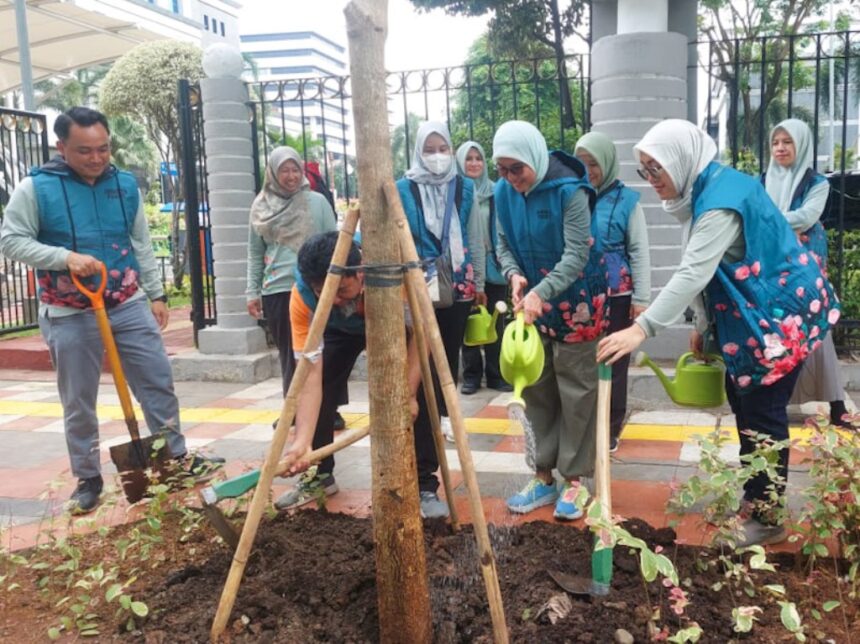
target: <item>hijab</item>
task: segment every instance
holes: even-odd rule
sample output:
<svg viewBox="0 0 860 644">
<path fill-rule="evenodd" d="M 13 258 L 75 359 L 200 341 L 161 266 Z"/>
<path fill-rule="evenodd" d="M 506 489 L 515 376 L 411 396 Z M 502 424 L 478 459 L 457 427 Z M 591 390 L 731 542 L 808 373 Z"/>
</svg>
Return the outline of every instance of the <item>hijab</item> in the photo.
<svg viewBox="0 0 860 644">
<path fill-rule="evenodd" d="M 418 185 L 425 226 L 440 242 L 444 235 L 443 228 L 449 184 L 458 173 L 453 157 L 453 147 L 448 129 L 442 122 L 428 121 L 420 126 L 417 132 L 411 167 L 404 175 Z M 452 151 L 452 161 L 447 172 L 443 174 L 436 174 L 430 171 L 425 164 L 422 155 L 426 139 L 433 134 L 437 134 L 443 138 Z M 452 265 L 458 268 L 462 265 L 465 259 L 465 254 L 459 216 L 456 204 L 454 204 L 449 227 L 449 241 Z"/>
<path fill-rule="evenodd" d="M 593 157 L 603 174 L 603 179 L 600 186 L 594 186 L 599 196 L 613 185 L 617 178 L 619 171 L 619 165 L 615 145 L 608 136 L 600 132 L 590 132 L 579 139 L 576 144 L 575 151 L 583 150 Z"/>
<path fill-rule="evenodd" d="M 538 129 L 531 124 L 523 121 L 508 121 L 500 126 L 494 137 L 493 144 L 493 160 L 496 161 L 501 158 L 510 158 L 528 165 L 536 174 L 535 183 L 526 191 L 526 195 L 532 192 L 543 180 L 546 175 L 549 164 L 549 154 L 545 139 Z"/>
<path fill-rule="evenodd" d="M 654 125 L 633 148 L 635 159 L 641 164 L 641 153 L 649 154 L 667 172 L 679 194 L 675 199 L 663 201 L 663 208 L 682 222 L 689 220 L 692 216 L 692 191 L 696 178 L 713 161 L 717 151 L 716 145 L 708 134 L 688 121 L 677 119 L 666 119 Z"/>
<path fill-rule="evenodd" d="M 489 179 L 487 165 L 487 158 L 483 148 L 480 144 L 474 141 L 467 141 L 458 148 L 456 155 L 456 159 L 459 171 L 462 176 L 466 177 L 466 158 L 471 149 L 475 149 L 480 155 L 484 163 L 482 174 L 478 179 L 472 179 L 475 185 L 475 193 L 479 200 L 483 201 L 493 196 L 494 186 L 494 182 Z"/>
<path fill-rule="evenodd" d="M 771 157 L 765 179 L 765 186 L 768 194 L 781 211 L 785 212 L 790 210 L 792 198 L 798 186 L 803 179 L 808 168 L 813 166 L 813 155 L 812 134 L 807 124 L 798 119 L 786 119 L 779 123 L 771 130 L 769 139 L 771 142 L 779 129 L 786 132 L 792 140 L 794 144 L 796 155 L 795 159 L 791 166 L 785 167 L 780 165 Z"/>
<path fill-rule="evenodd" d="M 304 165 L 302 159 L 296 150 L 287 146 L 280 146 L 273 150 L 268 160 L 263 188 L 253 202 L 250 212 L 251 224 L 255 232 L 269 244 L 273 243 L 284 246 L 296 252 L 314 231 L 309 209 L 309 182 L 303 171 Z M 302 182 L 295 192 L 289 193 L 279 182 L 277 176 L 279 168 L 288 161 L 296 163 L 302 173 Z"/>
</svg>

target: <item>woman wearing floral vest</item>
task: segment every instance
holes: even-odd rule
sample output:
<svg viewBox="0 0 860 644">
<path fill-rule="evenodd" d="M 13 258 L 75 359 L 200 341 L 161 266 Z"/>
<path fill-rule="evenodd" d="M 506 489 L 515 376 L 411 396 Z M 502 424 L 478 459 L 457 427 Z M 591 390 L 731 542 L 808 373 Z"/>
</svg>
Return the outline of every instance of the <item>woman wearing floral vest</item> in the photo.
<svg viewBox="0 0 860 644">
<path fill-rule="evenodd" d="M 788 119 L 777 124 L 770 133 L 771 158 L 767 173 L 762 178 L 768 194 L 783 214 L 803 244 L 817 260 L 826 274 L 827 268 L 827 237 L 820 220 L 829 196 L 830 186 L 826 178 L 813 169 L 813 155 L 812 134 L 808 126 L 798 119 Z M 844 387 L 832 335 L 824 337 L 821 349 L 812 354 L 803 367 L 790 402 L 796 404 L 812 401 L 829 401 L 831 422 L 835 425 L 851 425 L 842 419 L 846 412 Z"/>
<path fill-rule="evenodd" d="M 738 428 L 742 456 L 755 451 L 759 434 L 773 441 L 786 441 L 789 437 L 786 408 L 804 359 L 817 348 L 839 317 L 839 302 L 815 259 L 799 241 L 758 180 L 715 162 L 716 146 L 706 133 L 686 121 L 670 119 L 653 126 L 634 148 L 640 176 L 648 181 L 663 201 L 663 209 L 675 216 L 687 229 L 687 240 L 678 270 L 651 305 L 630 328 L 601 339 L 597 358 L 612 363 L 636 349 L 642 341 L 673 323 L 691 302 L 696 315 L 696 327 L 691 336 L 691 349 L 701 356 L 705 344 L 717 346 L 726 363 L 726 391 Z M 779 542 L 787 538 L 781 520 L 788 466 L 788 446 L 780 449 L 777 480 L 771 480 L 763 472 L 744 485 L 744 501 L 750 513 L 741 524 L 742 533 L 735 542 L 738 547 Z M 771 500 L 773 492 L 780 500 L 775 503 Z"/>
<path fill-rule="evenodd" d="M 527 416 L 533 428 L 535 441 L 535 476 L 516 494 L 506 500 L 511 512 L 524 513 L 555 502 L 554 517 L 570 521 L 582 516 L 580 476 L 591 476 L 594 467 L 597 387 L 596 340 L 605 327 L 606 269 L 595 246 L 590 205 L 595 193 L 587 179 L 585 168 L 579 160 L 561 151 L 548 152 L 546 141 L 537 129 L 527 122 L 511 121 L 503 124 L 495 134 L 493 145 L 496 168 L 501 179 L 496 183 L 495 196 L 499 240 L 497 251 L 503 273 L 511 285 L 515 313 L 523 311 L 526 323 L 534 323 L 541 333 L 545 354 L 545 367 L 538 381 L 523 392 Z M 553 468 L 565 479 L 558 491 Z"/>
<path fill-rule="evenodd" d="M 602 252 L 607 270 L 609 305 L 609 333 L 629 327 L 634 319 L 646 309 L 650 301 L 651 282 L 650 250 L 646 220 L 641 206 L 639 193 L 627 187 L 617 178 L 619 167 L 615 145 L 608 136 L 600 132 L 589 132 L 576 142 L 575 155 L 585 165 L 590 183 L 598 191 L 593 214 L 598 250 Z M 617 450 L 627 409 L 627 375 L 629 364 L 629 355 L 612 365 L 612 389 L 610 409 L 610 453 Z"/>
</svg>

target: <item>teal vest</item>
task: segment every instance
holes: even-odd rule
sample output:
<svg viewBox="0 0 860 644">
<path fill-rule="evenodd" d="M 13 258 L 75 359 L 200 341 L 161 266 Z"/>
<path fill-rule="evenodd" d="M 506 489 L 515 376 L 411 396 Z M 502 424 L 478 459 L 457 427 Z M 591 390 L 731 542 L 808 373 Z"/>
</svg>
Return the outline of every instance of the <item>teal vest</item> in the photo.
<svg viewBox="0 0 860 644">
<path fill-rule="evenodd" d="M 639 193 L 628 188 L 619 180 L 610 188 L 597 196 L 593 217 L 596 230 L 595 238 L 598 249 L 603 253 L 607 271 L 608 291 L 610 295 L 630 293 L 634 289 L 626 242 L 630 216 L 640 198 Z"/>
<path fill-rule="evenodd" d="M 554 267 L 562 257 L 565 244 L 563 226 L 564 205 L 579 190 L 583 190 L 593 198 L 594 190 L 587 180 L 584 166 L 577 158 L 560 151 L 555 151 L 550 154 L 572 170 L 572 175 L 544 180 L 526 196 L 519 193 L 505 180 L 498 180 L 495 189 L 495 203 L 498 223 L 505 234 L 506 241 L 530 287 L 536 286 Z M 583 342 L 596 339 L 608 323 L 604 315 L 607 285 L 606 280 L 606 267 L 601 253 L 594 243 L 596 236 L 596 221 L 592 216 L 589 260 L 582 272 L 567 289 L 544 304 L 544 314 L 537 319 L 538 328 L 552 339 L 569 343 Z"/>
<path fill-rule="evenodd" d="M 828 247 L 825 229 L 819 220 L 808 229 L 800 234 L 799 238 L 806 248 L 814 254 L 822 268 L 826 271 L 827 267 Z M 809 192 L 813 187 L 827 180 L 825 176 L 808 167 L 806 173 L 796 189 L 789 206 L 789 210 L 795 210 L 801 207 Z M 762 184 L 765 184 L 766 172 L 762 177 Z"/>
<path fill-rule="evenodd" d="M 132 174 L 118 170 L 112 166 L 91 186 L 76 176 L 62 164 L 51 163 L 44 167 L 33 169 L 30 174 L 35 188 L 39 217 L 38 241 L 46 245 L 66 248 L 78 253 L 91 255 L 105 263 L 108 271 L 108 280 L 104 294 L 105 306 L 109 308 L 125 301 L 138 290 L 138 276 L 140 271 L 131 243 L 131 234 L 139 204 L 139 194 L 136 180 Z M 37 269 L 37 276 L 40 300 L 46 304 L 83 309 L 90 307 L 90 302 L 72 283 L 68 270 L 58 271 Z M 101 278 L 97 276 L 82 279 L 87 288 L 96 289 Z"/>
<path fill-rule="evenodd" d="M 338 306 L 332 306 L 327 324 L 325 329 L 334 329 L 352 335 L 365 335 L 365 319 L 363 315 L 355 314 L 346 317 Z M 295 286 L 307 306 L 315 313 L 318 305 L 318 299 L 313 290 L 303 279 L 297 268 L 295 274 Z"/>
<path fill-rule="evenodd" d="M 706 304 L 716 326 L 716 336 L 731 379 L 742 394 L 761 386 L 772 384 L 798 367 L 821 342 L 840 315 L 838 299 L 815 259 L 799 241 L 782 214 L 769 197 L 759 181 L 713 161 L 698 177 L 693 187 L 693 227 L 704 213 L 716 209 L 730 209 L 742 217 L 746 254 L 740 262 L 722 262 L 705 290 Z"/>
<path fill-rule="evenodd" d="M 476 291 L 470 248 L 471 241 L 481 244 L 481 240 L 468 240 L 468 225 L 474 197 L 474 185 L 471 179 L 457 175 L 452 181 L 456 190 L 455 199 L 463 241 L 464 259 L 460 266 L 453 267 L 452 283 L 455 301 L 466 301 L 474 299 Z M 434 260 L 440 256 L 440 240 L 428 231 L 426 227 L 417 183 L 402 177 L 396 184 L 419 258 L 423 260 Z M 447 253 L 449 249 L 441 249 Z"/>
</svg>

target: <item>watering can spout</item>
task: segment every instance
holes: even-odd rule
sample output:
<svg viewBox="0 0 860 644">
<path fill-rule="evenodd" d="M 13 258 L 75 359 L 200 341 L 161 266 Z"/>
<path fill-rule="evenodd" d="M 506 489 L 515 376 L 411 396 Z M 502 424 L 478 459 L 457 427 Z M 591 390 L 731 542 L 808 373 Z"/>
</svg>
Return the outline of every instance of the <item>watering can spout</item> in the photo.
<svg viewBox="0 0 860 644">
<path fill-rule="evenodd" d="M 676 385 L 675 381 L 669 379 L 659 366 L 652 361 L 645 352 L 639 352 L 636 356 L 634 361 L 637 366 L 648 366 L 657 376 L 670 398 L 674 400 L 676 399 Z"/>
</svg>

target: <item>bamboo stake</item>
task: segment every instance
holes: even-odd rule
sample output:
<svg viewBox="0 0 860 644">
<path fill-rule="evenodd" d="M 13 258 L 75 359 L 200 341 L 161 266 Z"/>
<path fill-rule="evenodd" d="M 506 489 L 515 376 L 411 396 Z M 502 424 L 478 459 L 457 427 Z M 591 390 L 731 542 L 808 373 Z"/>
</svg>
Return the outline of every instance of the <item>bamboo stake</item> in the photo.
<svg viewBox="0 0 860 644">
<path fill-rule="evenodd" d="M 494 639 L 497 644 L 505 644 L 509 641 L 494 555 L 490 542 L 474 466 L 466 435 L 458 397 L 431 301 L 425 285 L 423 273 L 419 268 L 411 268 L 407 273 L 407 282 L 417 298 L 423 319 L 427 321 L 428 335 L 432 354 L 453 428 L 461 468 L 469 495 L 470 505 L 480 564 L 485 584 L 493 627 Z M 418 262 L 418 257 L 398 193 L 392 179 L 383 186 L 388 207 L 393 213 L 398 232 L 403 262 Z"/>
<path fill-rule="evenodd" d="M 225 630 L 263 513 L 275 475 L 297 407 L 298 396 L 308 376 L 311 363 L 304 355 L 299 361 L 281 410 L 281 414 L 243 526 L 242 532 L 220 600 L 210 633 L 212 642 L 217 642 Z M 319 346 L 326 326 L 334 299 L 340 283 L 340 276 L 329 272 L 326 278 L 315 314 L 311 322 L 306 343 L 307 349 Z M 358 210 L 348 210 L 330 263 L 340 266 L 344 265 L 349 252 L 359 216 Z"/>
<path fill-rule="evenodd" d="M 455 532 L 460 530 L 460 526 L 454 502 L 454 494 L 445 447 L 445 440 L 441 430 L 440 417 L 432 376 L 429 353 L 426 338 L 425 325 L 419 305 L 417 293 L 407 277 L 406 290 L 413 322 L 413 326 L 422 372 L 422 385 L 424 389 L 425 399 L 432 428 L 432 433 L 440 466 L 446 498 L 449 507 L 451 527 Z"/>
</svg>

